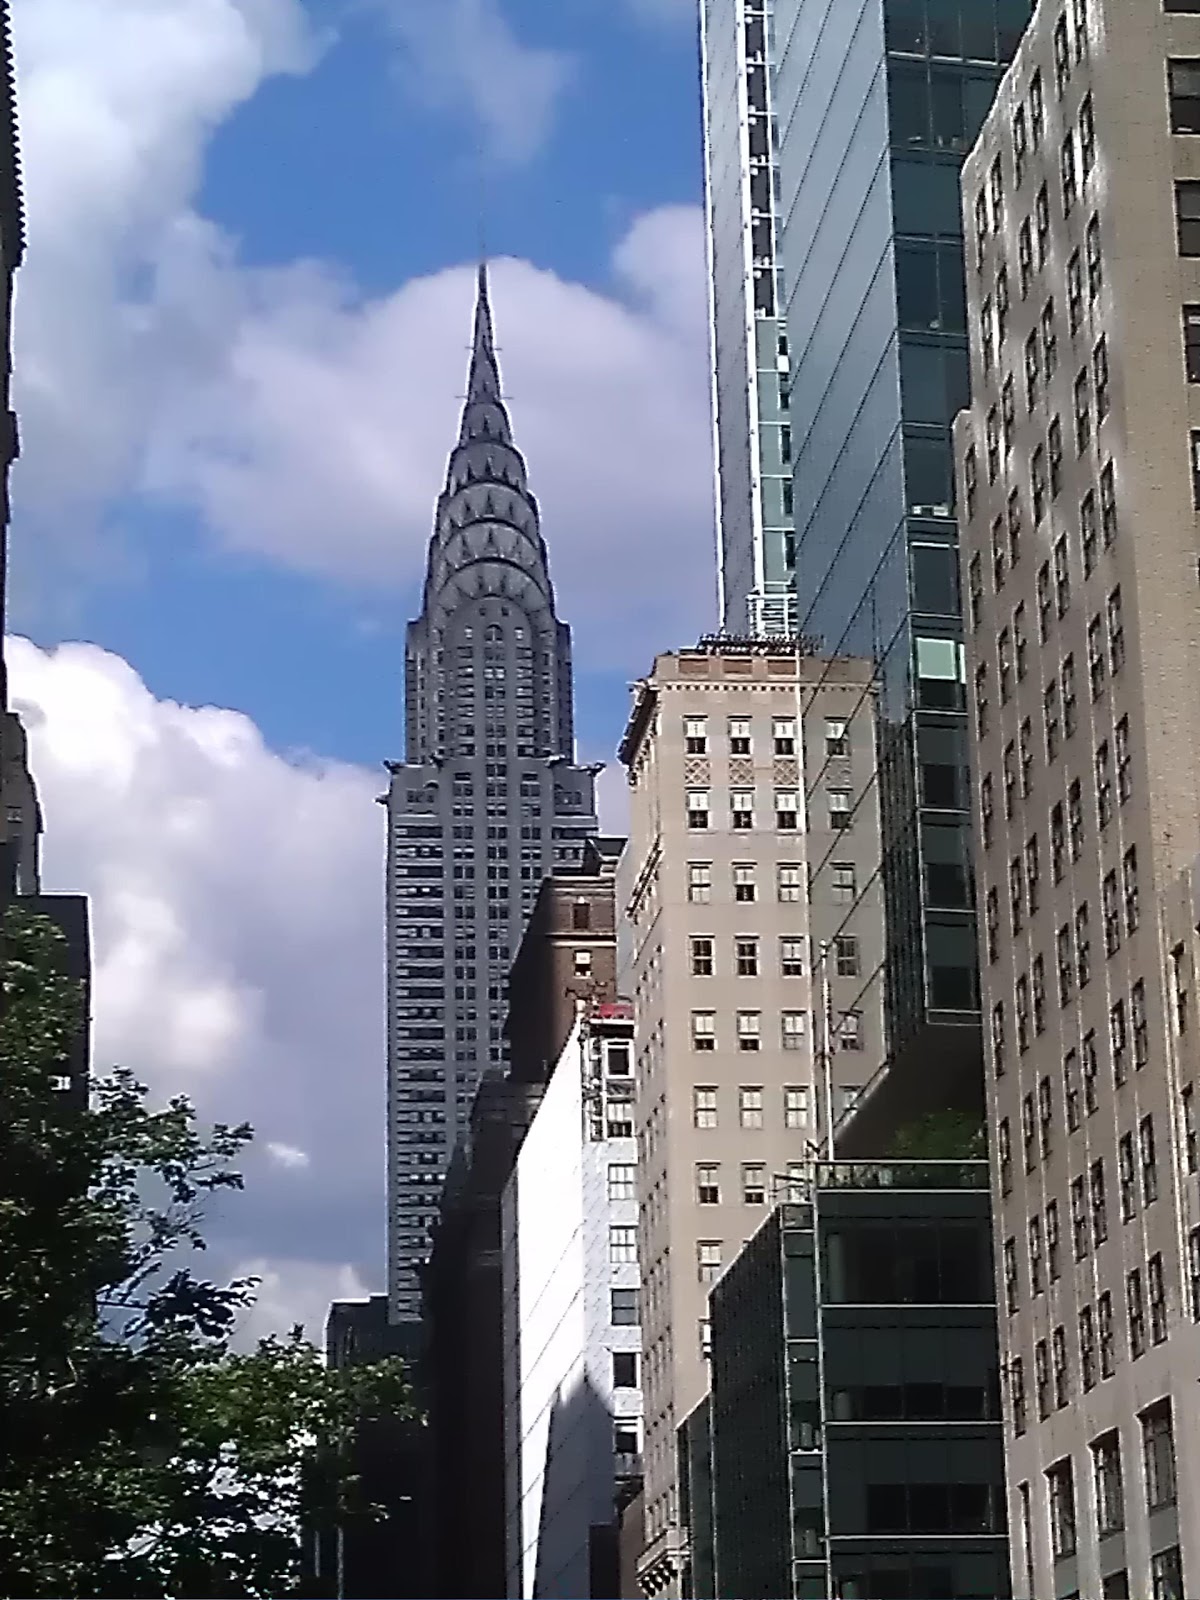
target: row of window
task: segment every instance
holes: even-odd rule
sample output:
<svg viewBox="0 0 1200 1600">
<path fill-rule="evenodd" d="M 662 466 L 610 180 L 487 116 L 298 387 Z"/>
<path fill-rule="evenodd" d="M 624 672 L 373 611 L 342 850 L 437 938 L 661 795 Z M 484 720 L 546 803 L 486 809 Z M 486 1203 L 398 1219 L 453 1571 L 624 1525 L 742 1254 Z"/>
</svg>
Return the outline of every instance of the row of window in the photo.
<svg viewBox="0 0 1200 1600">
<path fill-rule="evenodd" d="M 1178 1493 L 1171 1399 L 1164 1397 L 1138 1413 L 1141 1440 L 1143 1496 L 1147 1514 L 1175 1505 Z M 1092 1511 L 1097 1539 L 1121 1532 L 1126 1526 L 1124 1474 L 1119 1432 L 1112 1429 L 1091 1442 L 1089 1449 L 1092 1490 Z M 1072 1458 L 1064 1457 L 1053 1464 L 1045 1473 L 1052 1553 L 1056 1561 L 1076 1556 L 1078 1546 L 1078 1523 L 1076 1483 Z M 1179 1549 L 1175 1545 L 1152 1556 L 1152 1581 L 1155 1600 L 1182 1600 L 1182 1578 Z M 1032 1539 L 1029 1483 L 1019 1486 L 1025 1548 L 1030 1552 Z"/>
<path fill-rule="evenodd" d="M 737 935 L 733 941 L 731 972 L 738 977 L 757 977 L 762 975 L 761 940 L 755 935 Z M 778 971 L 781 977 L 802 977 L 806 969 L 805 955 L 807 940 L 801 937 L 785 936 L 779 939 Z M 707 934 L 690 937 L 690 961 L 692 976 L 717 976 L 716 940 Z M 838 935 L 832 943 L 836 974 L 840 977 L 857 977 L 860 972 L 859 942 L 856 936 Z"/>
<path fill-rule="evenodd" d="M 756 825 L 755 790 L 747 788 L 729 790 L 729 826 L 734 831 L 751 831 Z M 800 801 L 799 790 L 775 789 L 773 800 L 774 829 L 778 831 L 795 831 L 799 828 Z M 713 828 L 711 790 L 694 788 L 686 792 L 686 815 L 688 829 L 704 831 Z M 827 792 L 829 808 L 829 826 L 836 829 L 849 827 L 851 820 L 851 790 L 844 788 L 829 788 Z"/>
<path fill-rule="evenodd" d="M 806 875 L 804 865 L 793 862 L 780 862 L 775 867 L 775 889 L 777 901 L 781 903 L 800 903 L 805 899 Z M 691 904 L 707 904 L 713 901 L 713 863 L 692 861 L 687 864 L 687 897 Z M 829 868 L 830 894 L 835 903 L 852 904 L 858 895 L 855 863 L 833 862 Z M 733 863 L 731 870 L 732 899 L 735 903 L 750 904 L 759 900 L 758 869 L 754 863 Z"/>
<path fill-rule="evenodd" d="M 713 744 L 709 718 L 704 715 L 687 715 L 683 720 L 685 754 L 699 756 L 712 754 Z M 751 757 L 754 752 L 752 721 L 747 717 L 729 717 L 726 721 L 726 745 L 729 756 L 740 758 Z M 774 757 L 794 758 L 798 751 L 796 718 L 773 718 L 771 746 Z M 825 718 L 825 755 L 830 758 L 846 757 L 850 752 L 849 723 L 844 719 Z"/>
<path fill-rule="evenodd" d="M 808 1032 L 808 1013 L 803 1010 L 785 1010 L 780 1013 L 779 1047 L 785 1051 L 796 1051 L 805 1048 Z M 737 1049 L 742 1052 L 759 1052 L 762 1047 L 762 1012 L 757 1010 L 740 1010 L 735 1013 L 735 1036 Z M 712 1052 L 718 1048 L 717 1013 L 712 1010 L 694 1010 L 691 1014 L 691 1039 L 693 1051 Z M 845 1050 L 859 1051 L 864 1048 L 861 1011 L 849 1010 L 840 1013 L 835 1022 L 835 1039 L 830 1042 Z"/>
<path fill-rule="evenodd" d="M 692 1092 L 693 1126 L 700 1130 L 711 1130 L 719 1127 L 719 1110 L 720 1090 L 718 1085 L 695 1085 Z M 789 1129 L 804 1129 L 810 1125 L 810 1091 L 807 1085 L 788 1085 L 782 1089 L 782 1106 L 784 1126 Z M 764 1088 L 760 1085 L 741 1085 L 737 1091 L 737 1111 L 739 1126 L 748 1129 L 761 1129 L 764 1125 Z M 854 1103 L 860 1090 L 856 1086 L 843 1086 L 840 1095 L 842 1110 L 848 1110 Z"/>
</svg>

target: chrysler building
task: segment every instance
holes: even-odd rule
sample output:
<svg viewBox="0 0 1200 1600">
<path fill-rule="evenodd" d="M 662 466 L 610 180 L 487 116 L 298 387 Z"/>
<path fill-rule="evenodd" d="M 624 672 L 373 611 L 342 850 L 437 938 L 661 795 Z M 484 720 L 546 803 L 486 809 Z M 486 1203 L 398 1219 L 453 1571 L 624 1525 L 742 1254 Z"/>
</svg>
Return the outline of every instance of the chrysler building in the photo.
<svg viewBox="0 0 1200 1600">
<path fill-rule="evenodd" d="M 388 1139 L 388 1289 L 391 1320 L 410 1321 L 420 1317 L 419 1268 L 426 1258 L 443 1180 L 482 1073 L 505 1071 L 506 978 L 540 882 L 553 868 L 577 862 L 585 837 L 597 831 L 593 769 L 575 765 L 570 628 L 557 617 L 538 509 L 501 394 L 486 267 L 480 268 L 467 393 L 430 540 L 421 615 L 408 625 L 405 663 L 406 761 L 389 764 L 387 875 Z"/>
</svg>

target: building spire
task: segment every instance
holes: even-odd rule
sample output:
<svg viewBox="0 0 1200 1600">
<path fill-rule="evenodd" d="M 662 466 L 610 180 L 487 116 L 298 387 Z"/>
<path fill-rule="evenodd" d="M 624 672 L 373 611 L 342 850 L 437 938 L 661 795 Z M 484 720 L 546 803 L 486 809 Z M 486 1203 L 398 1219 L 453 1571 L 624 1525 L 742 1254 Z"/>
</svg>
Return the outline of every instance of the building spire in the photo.
<svg viewBox="0 0 1200 1600">
<path fill-rule="evenodd" d="M 466 397 L 461 422 L 459 444 L 463 445 L 483 439 L 512 444 L 510 421 L 503 403 L 490 298 L 487 260 L 479 263 L 472 348 Z"/>
</svg>

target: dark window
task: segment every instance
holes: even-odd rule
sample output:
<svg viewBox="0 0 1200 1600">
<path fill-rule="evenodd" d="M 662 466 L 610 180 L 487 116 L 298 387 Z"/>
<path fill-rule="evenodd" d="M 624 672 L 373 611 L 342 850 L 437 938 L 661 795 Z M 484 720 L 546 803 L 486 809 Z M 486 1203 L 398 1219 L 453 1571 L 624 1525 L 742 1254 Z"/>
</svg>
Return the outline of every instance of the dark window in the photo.
<svg viewBox="0 0 1200 1600">
<path fill-rule="evenodd" d="M 1175 134 L 1200 134 L 1200 60 L 1169 60 L 1168 69 L 1171 132 Z"/>
<path fill-rule="evenodd" d="M 611 1290 L 611 1324 L 616 1325 L 635 1325 L 640 1321 L 639 1300 L 639 1290 L 631 1288 L 620 1288 Z"/>
<path fill-rule="evenodd" d="M 613 1387 L 636 1387 L 638 1382 L 637 1364 L 638 1360 L 636 1353 L 614 1351 L 612 1356 L 613 1364 Z"/>
<path fill-rule="evenodd" d="M 1200 305 L 1192 305 L 1183 306 L 1183 330 L 1185 361 L 1188 383 L 1200 383 Z"/>
<path fill-rule="evenodd" d="M 1146 1491 L 1147 1509 L 1153 1511 L 1175 1503 L 1177 1496 L 1176 1464 L 1171 1403 L 1169 1399 L 1163 1399 L 1140 1414 Z"/>
<path fill-rule="evenodd" d="M 977 1227 L 953 1226 L 859 1227 L 842 1234 L 829 1235 L 826 1277 L 832 1302 L 857 1304 L 977 1304 L 985 1298 L 988 1272 L 986 1241 Z"/>
<path fill-rule="evenodd" d="M 1178 251 L 1183 256 L 1200 256 L 1200 180 L 1182 180 L 1175 184 Z"/>
</svg>

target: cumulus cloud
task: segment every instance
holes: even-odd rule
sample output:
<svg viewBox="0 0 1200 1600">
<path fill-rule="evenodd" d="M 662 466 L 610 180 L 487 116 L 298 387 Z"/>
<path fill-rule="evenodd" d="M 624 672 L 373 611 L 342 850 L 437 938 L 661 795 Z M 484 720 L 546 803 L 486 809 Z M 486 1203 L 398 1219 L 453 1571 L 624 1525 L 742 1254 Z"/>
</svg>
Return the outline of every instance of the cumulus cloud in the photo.
<svg viewBox="0 0 1200 1600">
<path fill-rule="evenodd" d="M 568 53 L 521 41 L 499 0 L 377 0 L 378 7 L 400 48 L 401 74 L 413 95 L 436 110 L 449 112 L 461 122 L 464 106 L 472 113 L 480 130 L 483 159 L 521 164 L 540 152 L 552 132 L 559 103 L 574 74 L 575 62 Z"/>
<path fill-rule="evenodd" d="M 207 142 L 217 124 L 273 73 L 303 73 L 321 48 L 295 0 L 79 0 L 18 0 L 16 15 L 30 217 L 30 253 L 19 287 L 16 382 L 25 446 L 15 485 L 28 551 L 67 536 L 75 559 L 119 499 L 137 493 L 198 513 L 215 543 L 346 583 L 411 587 L 419 575 L 443 463 L 455 426 L 470 320 L 472 269 L 451 267 L 370 298 L 330 262 L 302 262 L 267 271 L 246 268 L 233 241 L 193 209 Z M 667 207 L 641 217 L 615 246 L 607 284 L 586 286 L 519 259 L 494 264 L 494 296 L 504 373 L 519 439 L 529 457 L 564 609 L 579 625 L 581 663 L 632 665 L 655 642 L 688 633 L 713 613 L 707 364 L 701 215 L 692 207 Z M 427 26 L 426 9 L 407 0 L 393 12 L 412 30 Z M 629 586 L 631 565 L 645 581 Z"/>
<path fill-rule="evenodd" d="M 383 782 L 358 769 L 314 760 L 289 761 L 269 749 L 252 723 L 237 712 L 157 701 L 127 663 L 91 645 L 64 645 L 49 653 L 16 638 L 8 643 L 12 694 L 30 729 L 31 756 L 47 821 L 44 887 L 90 895 L 94 946 L 94 1058 L 98 1070 L 126 1064 L 160 1096 L 187 1092 L 207 1120 L 252 1121 L 259 1135 L 247 1161 L 247 1193 L 224 1201 L 212 1219 L 212 1271 L 236 1273 L 253 1259 L 268 1276 L 268 1302 L 312 1326 L 312 1305 L 382 1280 L 384 1078 L 382 939 L 383 811 L 372 803 Z"/>
</svg>

